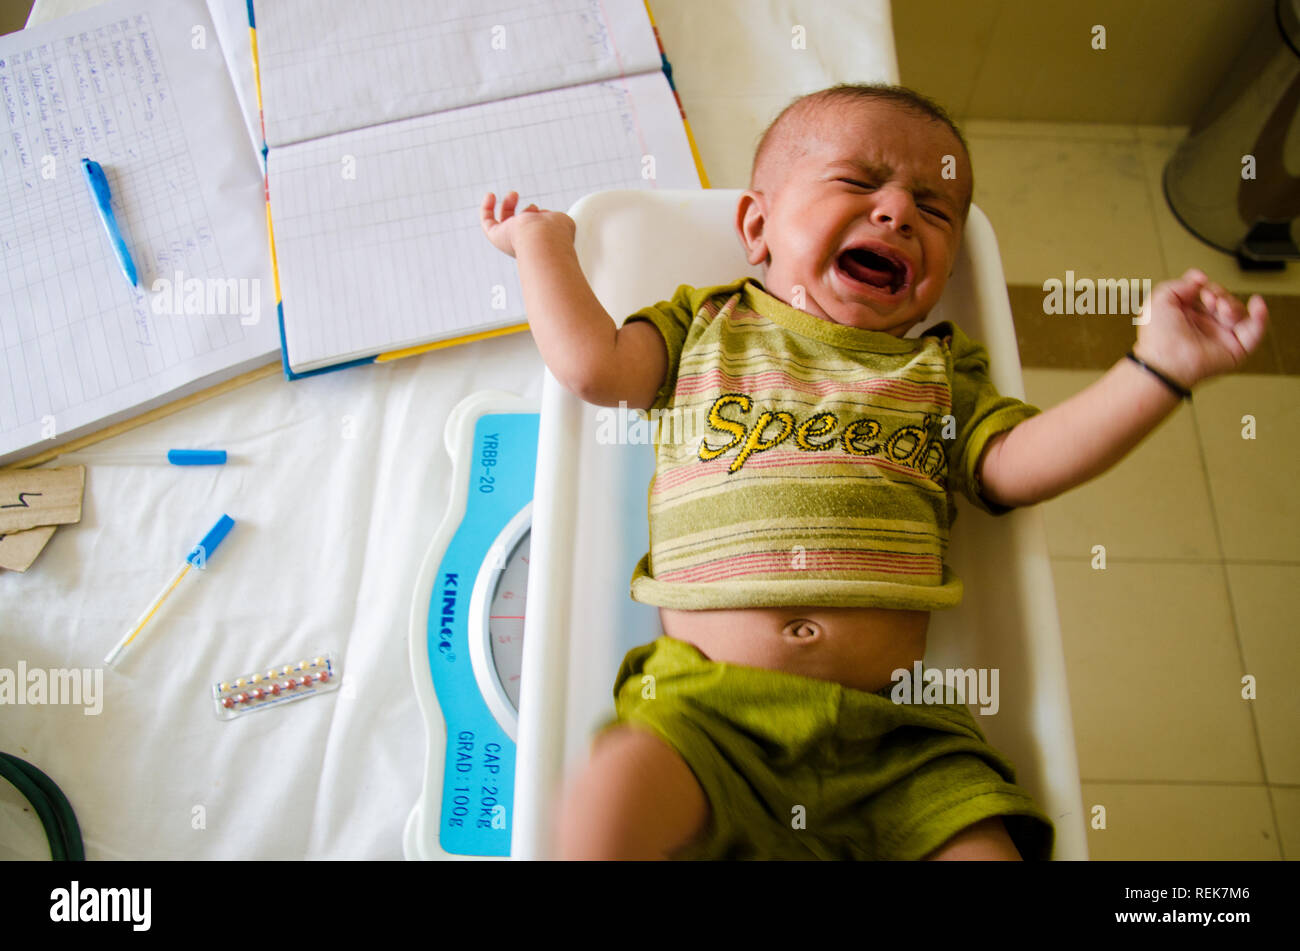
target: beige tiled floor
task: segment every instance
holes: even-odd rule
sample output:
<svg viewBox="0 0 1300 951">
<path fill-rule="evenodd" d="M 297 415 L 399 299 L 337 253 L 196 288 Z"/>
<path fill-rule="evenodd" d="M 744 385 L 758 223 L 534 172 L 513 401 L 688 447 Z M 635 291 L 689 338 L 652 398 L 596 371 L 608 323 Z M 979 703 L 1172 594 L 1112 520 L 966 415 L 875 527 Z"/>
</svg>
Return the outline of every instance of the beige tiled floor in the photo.
<svg viewBox="0 0 1300 951">
<path fill-rule="evenodd" d="M 972 120 L 961 124 L 971 150 L 975 179 L 975 200 L 988 215 L 997 232 L 1008 283 L 1040 286 L 1048 278 L 1064 279 L 1066 268 L 1080 277 L 1151 278 L 1153 282 L 1180 274 L 1195 266 L 1233 291 L 1300 294 L 1300 267 L 1292 266 L 1281 272 L 1239 272 L 1233 258 L 1206 245 L 1184 229 L 1164 202 L 1162 169 L 1186 130 L 1171 127 L 1036 123 Z"/>
<path fill-rule="evenodd" d="M 1300 589 L 1300 377 L 1235 375 L 1208 381 L 1112 471 L 1044 505 L 1067 663 L 1085 807 L 1106 826 L 1089 830 L 1089 849 L 1095 859 L 1300 859 L 1300 655 L 1293 593 Z M 1164 204 L 1159 172 L 1183 130 L 1148 127 L 1076 126 L 974 121 L 966 124 L 976 171 L 976 199 L 995 225 L 1009 282 L 1036 286 L 1071 269 L 1081 276 L 1166 278 L 1195 265 L 1237 293 L 1300 293 L 1300 266 L 1281 274 L 1241 274 L 1233 261 L 1185 233 Z M 1046 410 L 1102 377 L 1102 371 L 1030 369 L 1025 369 L 1026 398 Z M 1096 564 L 1095 545 L 1105 547 L 1105 569 Z"/>
</svg>

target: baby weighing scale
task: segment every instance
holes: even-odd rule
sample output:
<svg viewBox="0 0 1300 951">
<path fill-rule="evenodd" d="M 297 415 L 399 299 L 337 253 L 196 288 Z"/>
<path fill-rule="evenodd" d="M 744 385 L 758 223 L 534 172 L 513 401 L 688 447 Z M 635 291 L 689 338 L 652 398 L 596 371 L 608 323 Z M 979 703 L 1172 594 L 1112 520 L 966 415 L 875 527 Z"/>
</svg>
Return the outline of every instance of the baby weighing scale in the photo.
<svg viewBox="0 0 1300 951">
<path fill-rule="evenodd" d="M 512 834 L 519 693 L 539 413 L 537 403 L 500 391 L 481 391 L 462 400 L 450 413 L 443 437 L 454 467 L 450 505 L 426 552 L 417 580 L 412 604 L 409 650 L 414 685 L 425 724 L 427 742 L 423 788 L 404 828 L 403 848 L 406 859 L 508 858 Z"/>
</svg>

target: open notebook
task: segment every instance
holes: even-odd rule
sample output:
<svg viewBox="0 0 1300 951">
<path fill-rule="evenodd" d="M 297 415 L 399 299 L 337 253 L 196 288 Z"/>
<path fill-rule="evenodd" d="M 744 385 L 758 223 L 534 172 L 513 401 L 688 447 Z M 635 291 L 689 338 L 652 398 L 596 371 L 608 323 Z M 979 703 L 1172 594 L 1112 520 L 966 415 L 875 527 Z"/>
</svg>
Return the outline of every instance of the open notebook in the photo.
<svg viewBox="0 0 1300 951">
<path fill-rule="evenodd" d="M 287 376 L 527 328 L 515 262 L 492 247 L 481 233 L 477 211 L 486 192 L 520 191 L 522 204 L 564 211 L 585 193 L 610 188 L 698 188 L 702 179 L 644 0 L 441 0 L 377 0 L 363 4 L 340 0 L 253 0 L 252 11 L 265 134 L 267 182 Z"/>
<path fill-rule="evenodd" d="M 244 0 L 113 0 L 101 6 L 0 38 L 0 316 L 0 464 L 41 453 L 273 361 L 279 345 L 255 124 L 255 99 Z M 80 172 L 83 156 L 102 164 L 112 191 L 112 206 L 139 277 L 138 289 L 126 282 Z"/>
<path fill-rule="evenodd" d="M 89 10 L 0 38 L 0 401 L 0 464 L 40 457 L 48 449 L 89 440 L 213 392 L 270 366 L 280 348 L 288 374 L 526 326 L 514 263 L 481 236 L 477 212 L 484 192 L 516 189 L 539 206 L 565 210 L 584 193 L 610 187 L 694 188 L 702 182 L 643 0 L 547 0 L 543 2 L 380 0 L 367 3 L 271 0 L 256 3 L 266 130 L 260 120 L 248 0 L 111 0 Z M 104 165 L 116 216 L 140 278 L 136 289 L 124 279 L 80 174 L 82 156 Z M 269 175 L 283 300 L 283 327 L 267 229 Z"/>
</svg>

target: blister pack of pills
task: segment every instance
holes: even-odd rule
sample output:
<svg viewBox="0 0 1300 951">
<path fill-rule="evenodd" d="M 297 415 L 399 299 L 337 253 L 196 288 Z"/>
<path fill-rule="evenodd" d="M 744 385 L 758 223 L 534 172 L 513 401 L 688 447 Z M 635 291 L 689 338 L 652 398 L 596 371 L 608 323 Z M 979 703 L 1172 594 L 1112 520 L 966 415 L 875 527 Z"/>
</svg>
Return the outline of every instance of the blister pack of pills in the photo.
<svg viewBox="0 0 1300 951">
<path fill-rule="evenodd" d="M 292 663 L 262 668 L 240 676 L 222 680 L 213 685 L 212 692 L 216 715 L 221 719 L 232 719 L 249 713 L 332 691 L 339 686 L 340 675 L 332 660 L 330 652 L 326 651 Z"/>
</svg>

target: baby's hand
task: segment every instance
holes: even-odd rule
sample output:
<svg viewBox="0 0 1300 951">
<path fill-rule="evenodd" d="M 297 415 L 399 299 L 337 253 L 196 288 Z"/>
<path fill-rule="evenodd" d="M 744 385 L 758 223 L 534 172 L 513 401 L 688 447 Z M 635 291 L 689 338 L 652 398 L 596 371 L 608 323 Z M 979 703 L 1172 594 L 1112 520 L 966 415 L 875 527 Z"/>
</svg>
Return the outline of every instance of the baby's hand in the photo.
<svg viewBox="0 0 1300 951">
<path fill-rule="evenodd" d="M 576 232 L 576 224 L 567 214 L 539 209 L 535 204 L 531 204 L 516 216 L 515 209 L 519 198 L 518 193 L 512 191 L 506 195 L 502 203 L 500 222 L 495 217 L 496 195 L 490 191 L 485 197 L 481 210 L 481 222 L 484 233 L 497 249 L 511 256 L 515 257 L 521 231 L 532 228 L 555 229 L 556 233 L 565 235 L 571 243 Z"/>
<path fill-rule="evenodd" d="M 1199 270 L 1190 269 L 1180 278 L 1157 285 L 1146 305 L 1134 353 L 1189 390 L 1200 381 L 1239 367 L 1261 341 L 1266 327 L 1268 314 L 1265 302 L 1258 294 L 1251 296 L 1246 306 Z"/>
</svg>

